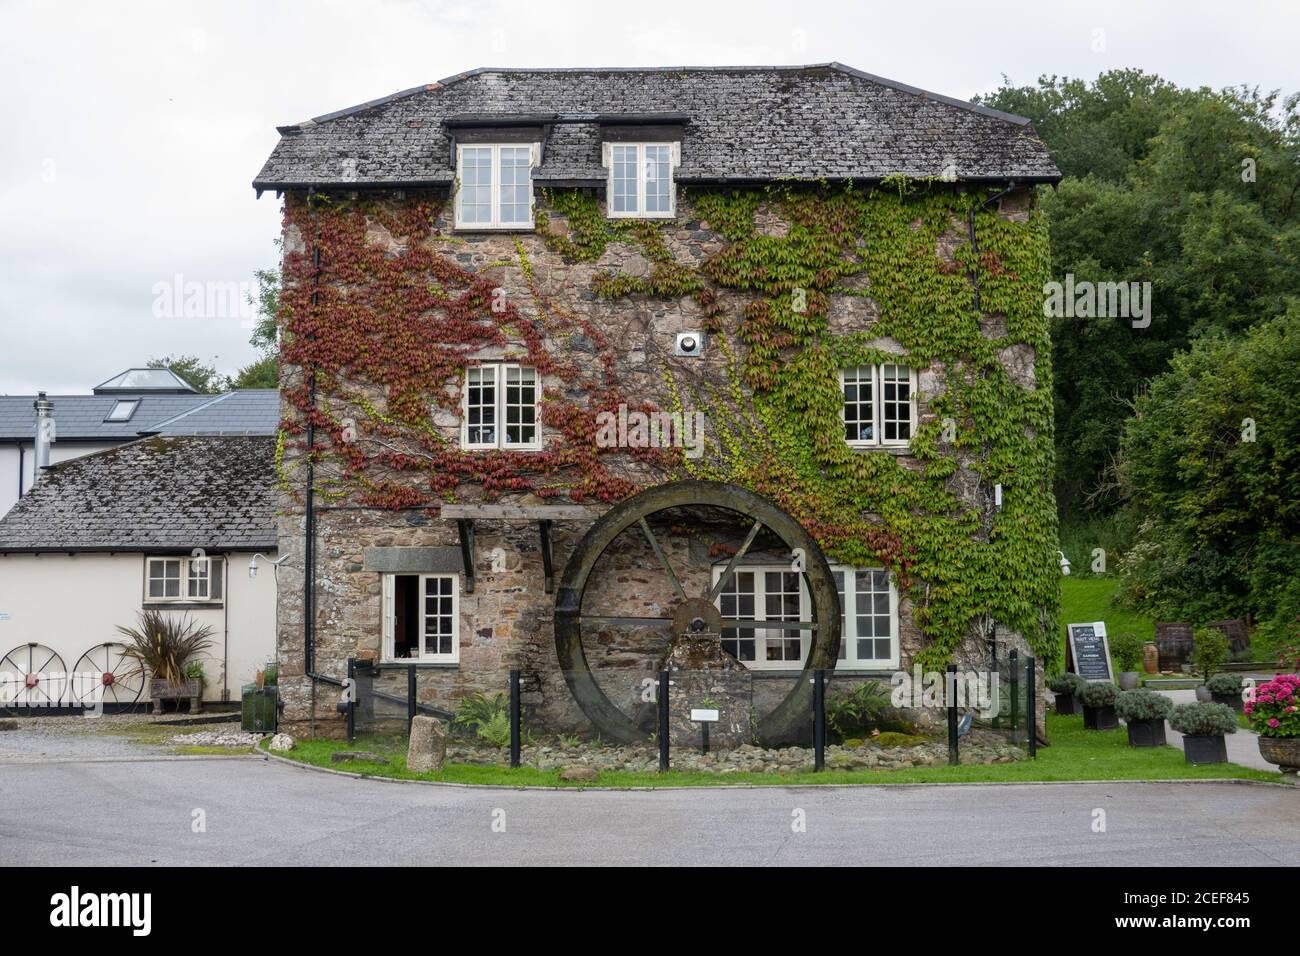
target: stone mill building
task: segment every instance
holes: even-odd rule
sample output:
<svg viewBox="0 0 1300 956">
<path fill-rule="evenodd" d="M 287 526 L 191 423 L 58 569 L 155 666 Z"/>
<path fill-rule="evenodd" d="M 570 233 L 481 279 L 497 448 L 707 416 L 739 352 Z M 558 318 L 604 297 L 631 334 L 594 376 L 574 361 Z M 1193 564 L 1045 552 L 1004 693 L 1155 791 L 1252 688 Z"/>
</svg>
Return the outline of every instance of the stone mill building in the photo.
<svg viewBox="0 0 1300 956">
<path fill-rule="evenodd" d="M 1028 120 L 832 64 L 798 67 L 476 70 L 280 129 L 281 138 L 253 184 L 284 201 L 281 381 L 278 652 L 284 723 L 293 733 L 340 734 L 339 687 L 351 659 L 380 685 L 403 689 L 412 664 L 422 705 L 449 713 L 469 694 L 505 692 L 510 669 L 521 669 L 528 726 L 631 740 L 646 732 L 648 689 L 664 664 L 725 672 L 724 720 L 736 735 L 791 739 L 806 722 L 807 674 L 832 669 L 832 689 L 953 662 L 977 668 L 1014 649 L 1054 664 L 1058 575 L 1052 495 L 1051 368 L 1041 294 L 1048 267 L 1046 233 L 1034 195 L 1060 175 Z"/>
</svg>

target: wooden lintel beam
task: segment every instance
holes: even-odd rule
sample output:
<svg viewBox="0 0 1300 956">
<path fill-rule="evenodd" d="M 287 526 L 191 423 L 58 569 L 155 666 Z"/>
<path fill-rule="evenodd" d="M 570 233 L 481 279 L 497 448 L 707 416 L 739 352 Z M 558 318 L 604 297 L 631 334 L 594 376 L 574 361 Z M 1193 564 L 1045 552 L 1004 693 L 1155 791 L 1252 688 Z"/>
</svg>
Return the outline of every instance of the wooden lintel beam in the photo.
<svg viewBox="0 0 1300 956">
<path fill-rule="evenodd" d="M 595 520 L 604 508 L 570 504 L 501 505 L 503 504 L 448 503 L 440 506 L 441 517 L 457 520 L 524 520 L 529 521 L 550 520 Z"/>
</svg>

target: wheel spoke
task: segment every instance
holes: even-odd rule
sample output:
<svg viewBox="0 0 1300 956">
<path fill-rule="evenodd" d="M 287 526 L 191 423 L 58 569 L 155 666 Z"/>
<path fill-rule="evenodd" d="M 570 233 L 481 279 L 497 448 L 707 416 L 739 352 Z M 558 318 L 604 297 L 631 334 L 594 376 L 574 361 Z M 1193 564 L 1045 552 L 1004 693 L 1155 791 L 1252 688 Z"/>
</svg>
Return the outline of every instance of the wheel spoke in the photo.
<svg viewBox="0 0 1300 956">
<path fill-rule="evenodd" d="M 597 624 L 631 626 L 643 626 L 672 625 L 672 618 L 652 617 L 624 616 L 585 615 L 579 617 L 579 622 L 592 622 Z"/>
<path fill-rule="evenodd" d="M 655 555 L 666 572 L 677 595 L 683 601 L 688 599 L 686 594 L 677 576 L 670 565 L 665 554 L 645 518 L 641 517 L 638 522 Z"/>
<path fill-rule="evenodd" d="M 707 595 L 708 601 L 715 601 L 739 562 L 749 549 L 763 524 L 756 519 L 743 543 L 732 557 L 723 573 L 713 585 Z"/>
<path fill-rule="evenodd" d="M 723 619 L 721 623 L 724 628 L 740 628 L 754 630 L 768 629 L 781 630 L 819 630 L 818 622 L 798 621 L 786 621 L 766 620 L 762 621 L 733 619 Z"/>
</svg>

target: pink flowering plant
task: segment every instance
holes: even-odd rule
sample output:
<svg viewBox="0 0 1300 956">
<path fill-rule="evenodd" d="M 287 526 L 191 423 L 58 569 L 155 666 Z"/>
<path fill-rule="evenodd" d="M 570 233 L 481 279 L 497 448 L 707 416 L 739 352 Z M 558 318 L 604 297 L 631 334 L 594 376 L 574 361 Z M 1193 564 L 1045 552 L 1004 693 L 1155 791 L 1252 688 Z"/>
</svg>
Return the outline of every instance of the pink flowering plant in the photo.
<svg viewBox="0 0 1300 956">
<path fill-rule="evenodd" d="M 1300 676 L 1288 674 L 1279 676 L 1257 687 L 1253 699 L 1246 700 L 1243 711 L 1248 715 L 1252 729 L 1262 736 L 1277 737 L 1300 737 Z"/>
</svg>

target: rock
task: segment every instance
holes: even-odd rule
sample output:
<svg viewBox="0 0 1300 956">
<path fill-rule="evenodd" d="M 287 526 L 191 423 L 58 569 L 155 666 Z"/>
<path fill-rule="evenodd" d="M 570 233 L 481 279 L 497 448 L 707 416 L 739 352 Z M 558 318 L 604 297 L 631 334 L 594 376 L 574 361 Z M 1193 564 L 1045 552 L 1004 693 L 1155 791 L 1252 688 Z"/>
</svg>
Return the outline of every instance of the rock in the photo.
<svg viewBox="0 0 1300 956">
<path fill-rule="evenodd" d="M 446 732 L 441 720 L 421 714 L 412 720 L 408 746 L 407 769 L 413 772 L 422 773 L 441 771 L 446 757 Z"/>
<path fill-rule="evenodd" d="M 332 763 L 355 763 L 362 762 L 369 763 L 388 764 L 390 760 L 375 753 L 366 751 L 335 751 L 330 758 Z"/>
<path fill-rule="evenodd" d="M 275 751 L 289 751 L 293 749 L 295 745 L 295 741 L 293 737 L 287 734 L 282 733 L 278 733 L 273 736 L 268 745 L 268 749 Z"/>
<path fill-rule="evenodd" d="M 567 782 L 594 782 L 599 778 L 599 773 L 595 769 L 588 767 L 567 767 L 559 772 L 559 780 Z"/>
</svg>

